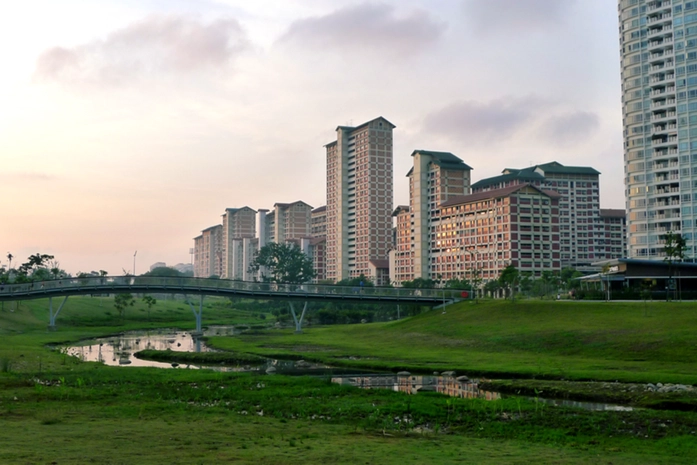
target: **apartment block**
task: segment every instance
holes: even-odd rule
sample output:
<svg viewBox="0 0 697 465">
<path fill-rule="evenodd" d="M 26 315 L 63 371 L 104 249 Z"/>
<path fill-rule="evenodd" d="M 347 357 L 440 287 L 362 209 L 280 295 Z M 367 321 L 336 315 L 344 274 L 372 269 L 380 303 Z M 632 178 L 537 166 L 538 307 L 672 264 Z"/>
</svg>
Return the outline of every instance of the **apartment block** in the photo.
<svg viewBox="0 0 697 465">
<path fill-rule="evenodd" d="M 533 276 L 540 276 L 543 271 L 561 271 L 559 237 L 559 205 L 560 197 L 558 193 L 528 184 L 521 184 L 499 189 L 493 189 L 451 199 L 441 204 L 439 214 L 434 220 L 434 234 L 431 240 L 431 278 L 441 280 L 471 278 L 476 269 L 484 281 L 495 280 L 506 266 L 511 265 Z"/>
<path fill-rule="evenodd" d="M 197 277 L 207 278 L 211 276 L 221 276 L 222 270 L 223 243 L 222 236 L 223 225 L 216 225 L 203 230 L 200 235 L 194 238 L 194 276 Z"/>
<path fill-rule="evenodd" d="M 473 169 L 452 153 L 426 150 L 415 150 L 411 155 L 413 159 L 413 167 L 407 174 L 409 181 L 410 205 L 398 207 L 393 213 L 395 220 L 395 242 L 389 258 L 391 266 L 390 278 L 392 282 L 400 283 L 418 278 L 431 279 L 431 238 L 434 233 L 434 221 L 439 217 L 441 204 L 455 197 L 470 194 L 470 173 Z"/>
<path fill-rule="evenodd" d="M 618 5 L 621 67 L 626 207 L 628 214 L 628 258 L 663 260 L 666 233 L 670 232 L 681 234 L 687 244 L 686 257 L 695 258 L 695 230 L 697 219 L 697 85 L 697 68 L 695 64 L 694 37 L 695 3 L 691 1 L 673 0 L 619 0 Z"/>
<path fill-rule="evenodd" d="M 267 242 L 283 243 L 291 239 L 296 239 L 311 236 L 311 219 L 312 207 L 306 203 L 301 201 L 297 201 L 292 203 L 276 203 L 273 209 L 266 214 Z"/>
<path fill-rule="evenodd" d="M 596 254 L 599 260 L 606 260 L 619 258 L 623 258 L 627 256 L 627 240 L 626 211 L 622 209 L 600 209 L 600 217 L 602 230 L 597 241 Z"/>
<path fill-rule="evenodd" d="M 391 246 L 391 217 L 393 197 L 393 140 L 392 131 L 396 127 L 382 116 L 355 127 L 341 126 L 336 128 L 337 140 L 326 145 L 327 189 L 326 222 L 327 226 L 326 253 L 327 279 L 338 281 L 342 279 L 357 277 L 362 274 L 376 281 L 378 276 L 371 276 L 370 260 L 386 260 Z"/>
<path fill-rule="evenodd" d="M 311 213 L 311 233 L 310 233 L 312 237 L 326 237 L 327 229 L 327 222 L 326 205 L 313 209 Z"/>
<path fill-rule="evenodd" d="M 562 267 L 573 267 L 582 271 L 593 271 L 598 269 L 591 264 L 606 255 L 604 248 L 600 251 L 600 242 L 604 242 L 604 223 L 600 215 L 599 172 L 593 168 L 576 166 L 565 166 L 557 162 L 551 162 L 522 169 L 506 168 L 500 176 L 484 179 L 472 184 L 472 192 L 480 192 L 528 184 L 547 190 L 554 190 L 561 196 L 559 200 L 561 255 Z"/>
<path fill-rule="evenodd" d="M 256 237 L 256 211 L 246 206 L 241 208 L 227 208 L 222 216 L 222 272 L 221 277 L 225 279 L 235 279 L 239 280 L 244 279 L 247 273 L 248 266 L 244 266 L 249 262 L 249 253 L 244 249 L 245 239 L 251 240 Z"/>
</svg>

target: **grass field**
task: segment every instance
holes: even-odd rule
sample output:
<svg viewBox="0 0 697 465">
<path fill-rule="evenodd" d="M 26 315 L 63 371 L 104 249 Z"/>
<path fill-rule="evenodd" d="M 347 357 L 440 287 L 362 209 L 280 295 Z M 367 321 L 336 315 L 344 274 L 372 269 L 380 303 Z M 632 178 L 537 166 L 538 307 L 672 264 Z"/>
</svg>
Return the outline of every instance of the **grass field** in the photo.
<svg viewBox="0 0 697 465">
<path fill-rule="evenodd" d="M 149 313 L 140 301 L 120 320 L 109 298 L 70 298 L 58 319 L 58 331 L 47 332 L 47 301 L 26 301 L 17 308 L 8 302 L 0 312 L 0 426 L 3 432 L 0 463 L 327 463 L 513 463 L 606 464 L 693 463 L 697 448 L 697 412 L 645 409 L 628 412 L 599 412 L 549 407 L 526 398 L 511 397 L 496 401 L 449 398 L 432 394 L 411 396 L 389 391 L 367 391 L 332 384 L 322 379 L 220 373 L 203 370 L 172 370 L 108 367 L 79 361 L 48 349 L 45 345 L 114 333 L 129 329 L 155 327 L 193 328 L 195 319 L 187 305 L 180 301 L 160 301 Z M 289 330 L 257 330 L 250 336 L 211 339 L 210 343 L 239 353 L 280 354 L 339 363 L 427 372 L 454 369 L 464 374 L 505 374 L 532 383 L 593 379 L 634 382 L 697 382 L 696 306 L 691 303 L 624 303 L 518 302 L 467 303 L 389 323 L 307 328 L 301 336 Z M 204 324 L 265 324 L 259 316 L 231 309 L 226 300 L 208 299 L 204 307 Z"/>
<path fill-rule="evenodd" d="M 631 303 L 528 301 L 489 301 L 479 304 L 463 303 L 450 306 L 445 312 L 431 311 L 412 318 L 385 323 L 309 328 L 301 335 L 272 330 L 259 334 L 210 341 L 215 347 L 264 354 L 296 354 L 308 359 L 378 368 L 401 369 L 424 372 L 450 370 L 476 375 L 560 379 L 697 384 L 697 304 L 690 302 L 673 302 Z"/>
</svg>

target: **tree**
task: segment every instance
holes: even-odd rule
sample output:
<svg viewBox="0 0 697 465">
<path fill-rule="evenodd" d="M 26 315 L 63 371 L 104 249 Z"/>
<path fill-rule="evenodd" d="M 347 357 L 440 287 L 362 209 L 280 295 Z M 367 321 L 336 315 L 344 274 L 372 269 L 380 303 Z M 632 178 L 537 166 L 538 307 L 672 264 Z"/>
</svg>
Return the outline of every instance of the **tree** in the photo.
<svg viewBox="0 0 697 465">
<path fill-rule="evenodd" d="M 157 303 L 156 299 L 149 295 L 144 295 L 142 299 L 143 303 L 144 302 L 148 309 L 148 320 L 150 320 L 150 311 L 152 307 L 153 306 Z"/>
<path fill-rule="evenodd" d="M 338 286 L 357 287 L 374 287 L 374 283 L 367 277 L 362 274 L 355 278 L 346 278 L 339 281 L 334 284 Z"/>
<path fill-rule="evenodd" d="M 141 276 L 156 277 L 183 277 L 186 275 L 181 272 L 173 268 L 169 267 L 157 267 L 152 270 L 145 273 Z"/>
<path fill-rule="evenodd" d="M 520 277 L 520 272 L 513 265 L 509 265 L 502 270 L 498 280 L 501 287 L 508 290 L 512 301 L 515 301 L 515 291 L 519 281 Z"/>
<path fill-rule="evenodd" d="M 675 233 L 672 231 L 668 231 L 665 236 L 664 249 L 664 261 L 668 263 L 669 277 L 666 293 L 666 300 L 669 300 L 670 291 L 676 292 L 676 287 L 673 282 L 673 266 L 675 261 L 680 262 L 685 259 L 686 241 L 679 233 Z"/>
<path fill-rule="evenodd" d="M 122 320 L 124 319 L 125 315 L 126 308 L 129 306 L 134 306 L 135 300 L 132 294 L 128 293 L 122 294 L 117 294 L 114 299 L 114 305 L 118 312 Z"/>
<path fill-rule="evenodd" d="M 431 279 L 417 278 L 413 279 L 415 280 L 410 281 L 406 281 L 402 282 L 402 287 L 407 288 L 427 289 L 431 289 L 436 287 L 436 282 Z"/>
<path fill-rule="evenodd" d="M 261 270 L 262 274 L 262 279 L 267 282 L 290 284 L 299 284 L 304 283 L 314 278 L 315 274 L 312 264 L 312 259 L 302 252 L 300 248 L 293 244 L 280 244 L 271 242 L 260 249 L 257 253 L 249 268 L 250 272 L 255 273 Z"/>
<path fill-rule="evenodd" d="M 9 252 L 8 251 L 7 257 L 9 261 L 8 273 L 12 268 L 12 259 L 15 257 Z"/>
</svg>

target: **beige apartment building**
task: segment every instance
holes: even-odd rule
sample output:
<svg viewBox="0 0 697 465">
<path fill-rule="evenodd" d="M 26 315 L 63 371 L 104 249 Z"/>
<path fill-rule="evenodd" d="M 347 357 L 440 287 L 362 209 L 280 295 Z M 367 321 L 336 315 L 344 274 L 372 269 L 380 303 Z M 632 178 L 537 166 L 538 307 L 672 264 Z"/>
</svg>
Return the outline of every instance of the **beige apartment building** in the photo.
<svg viewBox="0 0 697 465">
<path fill-rule="evenodd" d="M 418 278 L 431 279 L 431 237 L 435 234 L 434 223 L 440 215 L 440 205 L 454 197 L 470 194 L 470 173 L 473 169 L 452 153 L 423 150 L 416 150 L 412 153 L 413 167 L 407 174 L 409 182 L 410 206 L 399 206 L 393 213 L 396 222 L 395 243 L 389 255 L 390 265 L 390 280 L 394 283 L 400 283 Z"/>
<path fill-rule="evenodd" d="M 591 264 L 601 259 L 623 257 L 625 252 L 614 251 L 620 254 L 608 258 L 605 248 L 605 233 L 606 221 L 601 217 L 599 183 L 599 172 L 591 167 L 565 166 L 557 162 L 551 162 L 522 169 L 508 168 L 502 171 L 502 175 L 481 180 L 472 185 L 473 193 L 525 184 L 530 184 L 546 190 L 554 190 L 561 195 L 559 202 L 561 254 L 562 267 L 572 267 L 585 272 L 597 271 L 597 267 Z"/>
<path fill-rule="evenodd" d="M 311 237 L 326 237 L 327 227 L 327 222 L 326 205 L 313 209 L 311 213 Z"/>
<path fill-rule="evenodd" d="M 391 217 L 393 197 L 393 130 L 395 126 L 382 116 L 355 127 L 340 126 L 336 128 L 337 140 L 326 145 L 327 179 L 326 232 L 326 263 L 327 279 L 334 281 L 366 275 L 379 284 L 386 284 L 377 278 L 387 275 L 383 272 L 378 275 L 371 275 L 371 260 L 386 260 L 391 246 Z"/>
<path fill-rule="evenodd" d="M 194 238 L 194 276 L 197 277 L 207 278 L 211 276 L 221 276 L 222 270 L 222 225 L 216 225 L 203 230 L 200 235 Z"/>
<path fill-rule="evenodd" d="M 265 214 L 266 224 L 266 242 L 284 243 L 289 240 L 311 236 L 312 216 L 313 207 L 302 201 L 297 201 L 292 203 L 276 203 L 273 209 Z"/>
<path fill-rule="evenodd" d="M 561 271 L 559 235 L 559 205 L 560 195 L 554 191 L 547 190 L 528 184 L 521 184 L 499 189 L 489 190 L 453 198 L 441 204 L 439 215 L 434 221 L 434 234 L 431 239 L 431 278 L 441 281 L 456 279 L 471 278 L 476 271 L 485 282 L 497 279 L 503 269 L 510 265 L 537 278 L 545 271 Z"/>
<path fill-rule="evenodd" d="M 225 279 L 233 279 L 242 280 L 246 278 L 248 267 L 250 261 L 248 249 L 250 241 L 256 237 L 256 211 L 249 207 L 245 206 L 240 208 L 227 208 L 222 216 L 222 272 L 221 277 Z"/>
<path fill-rule="evenodd" d="M 627 238 L 626 211 L 622 209 L 600 209 L 600 221 L 602 225 L 602 231 L 597 240 L 596 255 L 600 260 L 607 260 L 627 257 Z"/>
</svg>

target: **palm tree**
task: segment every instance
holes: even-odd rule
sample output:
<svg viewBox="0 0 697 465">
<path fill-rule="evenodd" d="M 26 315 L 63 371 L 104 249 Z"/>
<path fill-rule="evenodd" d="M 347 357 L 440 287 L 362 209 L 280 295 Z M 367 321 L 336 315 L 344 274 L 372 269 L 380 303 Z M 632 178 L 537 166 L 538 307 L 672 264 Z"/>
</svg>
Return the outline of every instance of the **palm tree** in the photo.
<svg viewBox="0 0 697 465">
<path fill-rule="evenodd" d="M 10 252 L 8 252 L 7 257 L 9 261 L 9 266 L 8 273 L 11 268 L 11 264 L 12 260 L 14 257 Z"/>
</svg>

